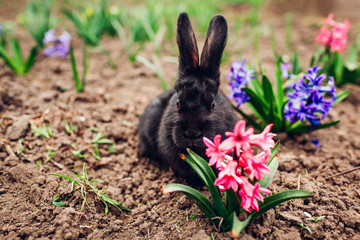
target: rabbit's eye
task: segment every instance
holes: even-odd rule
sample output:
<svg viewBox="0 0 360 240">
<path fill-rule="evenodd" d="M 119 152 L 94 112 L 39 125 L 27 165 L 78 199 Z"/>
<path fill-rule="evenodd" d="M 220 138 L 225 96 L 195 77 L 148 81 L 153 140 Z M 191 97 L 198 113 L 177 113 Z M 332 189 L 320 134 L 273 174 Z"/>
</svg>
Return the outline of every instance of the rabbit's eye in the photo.
<svg viewBox="0 0 360 240">
<path fill-rule="evenodd" d="M 211 110 L 213 110 L 215 106 L 215 102 L 213 101 L 211 104 Z"/>
<path fill-rule="evenodd" d="M 177 108 L 178 109 L 180 109 L 180 100 L 178 98 L 176 102 Z"/>
</svg>

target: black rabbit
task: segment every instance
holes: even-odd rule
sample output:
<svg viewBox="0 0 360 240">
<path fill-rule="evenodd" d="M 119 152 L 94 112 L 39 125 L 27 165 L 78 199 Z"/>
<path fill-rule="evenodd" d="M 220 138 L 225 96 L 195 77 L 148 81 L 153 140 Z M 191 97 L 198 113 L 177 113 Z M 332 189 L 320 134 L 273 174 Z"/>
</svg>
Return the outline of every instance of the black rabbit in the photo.
<svg viewBox="0 0 360 240">
<path fill-rule="evenodd" d="M 209 27 L 200 62 L 196 39 L 187 13 L 181 13 L 178 19 L 177 32 L 177 42 L 179 49 L 179 67 L 178 78 L 173 89 L 168 90 L 157 97 L 148 105 L 140 120 L 139 129 L 140 147 L 142 154 L 172 167 L 175 173 L 179 176 L 186 178 L 189 183 L 198 184 L 199 179 L 187 163 L 179 157 L 179 153 L 187 154 L 186 148 L 189 148 L 206 159 L 205 146 L 202 139 L 206 137 L 212 140 L 216 134 L 222 134 L 226 131 L 232 131 L 238 119 L 224 93 L 219 89 L 220 81 L 220 65 L 222 54 L 226 44 L 227 34 L 227 22 L 223 16 L 217 15 L 212 18 Z"/>
</svg>

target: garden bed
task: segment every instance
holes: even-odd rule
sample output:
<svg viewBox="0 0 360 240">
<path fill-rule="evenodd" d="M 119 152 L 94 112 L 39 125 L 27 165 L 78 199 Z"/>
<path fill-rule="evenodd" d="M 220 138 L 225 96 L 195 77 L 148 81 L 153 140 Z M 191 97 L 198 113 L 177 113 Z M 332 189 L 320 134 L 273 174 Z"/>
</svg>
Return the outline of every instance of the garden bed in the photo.
<svg viewBox="0 0 360 240">
<path fill-rule="evenodd" d="M 15 76 L 9 68 L 0 62 L 0 239 L 76 239 L 80 238 L 97 239 L 208 239 L 212 236 L 216 239 L 232 238 L 230 233 L 218 233 L 194 203 L 182 194 L 162 194 L 160 190 L 163 185 L 170 183 L 185 183 L 184 179 L 174 177 L 172 171 L 162 168 L 139 155 L 137 129 L 139 119 L 147 104 L 162 91 L 159 79 L 147 68 L 139 63 L 131 64 L 125 55 L 121 57 L 115 70 L 110 68 L 105 57 L 99 53 L 92 53 L 85 93 L 76 93 L 72 78 L 71 66 L 68 60 L 39 57 L 33 69 L 24 77 Z M 240 237 L 248 239 L 358 239 L 360 231 L 360 170 L 332 177 L 337 174 L 358 167 L 360 163 L 360 85 L 347 85 L 343 88 L 351 90 L 349 97 L 331 110 L 327 120 L 342 120 L 339 124 L 328 129 L 290 137 L 280 133 L 279 169 L 269 187 L 274 192 L 298 188 L 310 191 L 314 197 L 289 201 L 271 210 L 250 224 Z M 84 161 L 70 152 L 75 147 L 88 153 L 87 164 L 89 177 L 108 181 L 97 185 L 107 190 L 112 198 L 123 203 L 131 212 L 121 212 L 111 206 L 108 215 L 104 214 L 105 206 L 95 197 L 88 194 L 88 202 L 92 209 L 81 213 L 82 199 L 79 191 L 70 195 L 69 181 L 48 174 L 53 173 L 69 176 L 74 166 L 80 171 Z M 293 47 L 301 50 L 300 59 L 308 59 L 314 48 L 312 41 L 315 32 L 304 42 L 304 33 L 312 29 L 306 16 L 293 27 Z M 91 153 L 92 147 L 89 143 L 100 130 L 106 138 L 115 141 L 114 154 L 104 146 L 100 146 L 101 160 L 96 160 Z M 260 59 L 268 73 L 273 73 L 275 61 L 272 56 L 271 40 L 260 38 Z M 43 122 L 51 125 L 54 135 L 50 139 L 34 136 L 29 123 L 41 126 Z M 104 38 L 101 43 L 115 58 L 122 48 L 118 38 Z M 227 49 L 232 61 L 245 56 L 251 60 L 252 52 L 244 47 L 236 48 L 230 44 Z M 177 64 L 163 62 L 165 76 L 169 83 L 176 77 Z M 283 16 L 269 18 L 273 31 L 284 33 Z M 32 41 L 26 32 L 19 31 L 18 35 L 25 49 L 30 49 Z M 68 196 L 63 207 L 51 205 L 57 193 L 62 197 Z M 65 129 L 64 121 L 79 126 L 78 130 L 70 135 Z M 222 66 L 222 80 L 228 74 L 230 61 Z M 304 212 L 310 213 L 314 218 L 326 216 L 317 222 L 308 220 Z M 314 138 L 320 138 L 321 149 L 317 149 L 310 141 Z M 75 40 L 75 55 L 81 57 L 80 44 Z M 146 48 L 140 55 L 151 56 L 152 49 Z M 25 150 L 18 153 L 20 137 Z M 45 163 L 50 153 L 46 148 L 54 152 L 50 160 Z M 163 56 L 170 55 L 171 50 L 165 50 Z M 228 90 L 224 79 L 222 89 Z"/>
</svg>

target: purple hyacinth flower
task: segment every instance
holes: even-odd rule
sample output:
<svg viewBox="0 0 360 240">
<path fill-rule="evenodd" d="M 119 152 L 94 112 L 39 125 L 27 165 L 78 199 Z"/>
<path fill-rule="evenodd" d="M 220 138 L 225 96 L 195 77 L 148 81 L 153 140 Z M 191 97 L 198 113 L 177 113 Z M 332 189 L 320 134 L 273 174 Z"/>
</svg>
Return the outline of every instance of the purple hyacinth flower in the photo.
<svg viewBox="0 0 360 240">
<path fill-rule="evenodd" d="M 298 120 L 302 121 L 309 121 L 312 126 L 320 124 L 320 120 L 326 117 L 336 98 L 334 78 L 328 76 L 328 81 L 326 74 L 319 74 L 321 67 L 315 66 L 310 68 L 306 74 L 294 84 L 292 91 L 288 92 L 287 96 L 289 100 L 284 109 L 284 119 L 293 122 Z"/>
<path fill-rule="evenodd" d="M 45 33 L 45 36 L 43 42 L 47 45 L 49 45 L 43 52 L 44 55 L 52 57 L 56 57 L 65 58 L 67 54 L 68 54 L 70 49 L 71 37 L 69 33 L 65 31 L 58 37 L 55 35 L 55 31 L 56 30 L 52 29 Z"/>
<path fill-rule="evenodd" d="M 3 27 L 1 23 L 0 25 L 0 36 L 1 36 L 3 32 Z"/>
<path fill-rule="evenodd" d="M 242 61 L 237 60 L 236 62 L 232 63 L 232 68 L 231 66 L 230 74 L 226 78 L 230 81 L 229 84 L 231 92 L 229 96 L 229 99 L 234 100 L 236 103 L 238 107 L 244 103 L 250 100 L 250 97 L 246 95 L 246 94 L 242 89 L 242 87 L 247 86 L 250 81 L 255 78 L 254 72 L 256 72 L 254 70 L 250 70 L 245 66 L 245 62 L 246 60 L 244 57 Z"/>
</svg>

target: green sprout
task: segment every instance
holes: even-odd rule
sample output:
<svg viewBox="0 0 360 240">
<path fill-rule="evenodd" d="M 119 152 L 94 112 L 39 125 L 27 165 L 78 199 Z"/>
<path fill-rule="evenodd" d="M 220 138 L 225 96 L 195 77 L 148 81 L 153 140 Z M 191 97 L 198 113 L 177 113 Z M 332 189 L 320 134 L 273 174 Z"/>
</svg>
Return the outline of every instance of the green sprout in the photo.
<svg viewBox="0 0 360 240">
<path fill-rule="evenodd" d="M 312 217 L 310 213 L 306 212 L 303 213 L 308 217 L 307 220 L 314 221 L 312 222 L 316 223 L 322 219 L 326 217 L 327 216 L 321 216 L 317 218 Z"/>
<path fill-rule="evenodd" d="M 78 130 L 78 126 L 74 125 L 75 126 L 71 126 L 66 120 L 64 123 L 65 124 L 65 128 L 66 132 L 70 135 Z"/>
<path fill-rule="evenodd" d="M 178 226 L 178 224 L 182 222 L 181 221 L 180 219 L 179 222 L 178 220 L 174 226 L 177 231 L 180 232 L 182 231 L 181 227 Z"/>
<path fill-rule="evenodd" d="M 82 150 L 71 150 L 72 153 L 76 156 L 80 158 L 86 158 L 89 156 L 86 154 L 82 154 Z"/>
<path fill-rule="evenodd" d="M 101 160 L 101 158 L 98 146 L 100 145 L 98 144 L 114 144 L 114 142 L 113 141 L 109 139 L 104 139 L 103 137 L 105 136 L 100 132 L 98 132 L 98 133 L 92 141 L 88 143 L 91 144 L 93 146 L 94 150 L 93 155 L 97 160 Z"/>
<path fill-rule="evenodd" d="M 51 159 L 55 154 L 57 152 L 53 151 L 47 147 L 45 148 L 48 153 L 48 155 L 45 161 L 46 164 L 49 160 L 51 160 Z"/>
<path fill-rule="evenodd" d="M 63 202 L 67 200 L 66 196 L 65 198 L 60 198 L 58 194 L 57 194 L 52 202 L 53 205 L 55 206 L 59 206 L 61 207 L 67 205 L 65 204 L 67 203 Z"/>
<path fill-rule="evenodd" d="M 31 129 L 34 131 L 34 135 L 36 136 L 40 136 L 45 138 L 49 138 L 48 139 L 52 137 L 53 136 L 53 132 L 52 131 L 51 126 L 47 126 L 44 122 L 41 128 L 36 127 L 35 125 L 31 125 Z"/>
<path fill-rule="evenodd" d="M 310 228 L 302 223 L 298 225 L 303 229 L 307 229 L 305 230 L 309 231 L 310 234 L 312 234 L 312 232 Z"/>
<path fill-rule="evenodd" d="M 82 175 L 78 172 L 76 168 L 74 167 L 75 172 L 71 172 L 74 176 L 78 178 L 78 180 L 73 179 L 73 178 L 61 175 L 55 174 L 48 174 L 69 180 L 71 183 L 71 191 L 73 192 L 79 189 L 81 193 L 83 200 L 81 211 L 84 212 L 85 204 L 90 211 L 91 208 L 87 201 L 87 193 L 93 193 L 96 199 L 102 201 L 105 207 L 105 215 L 107 215 L 109 211 L 108 204 L 111 204 L 121 212 L 124 210 L 129 212 L 130 210 L 123 206 L 122 203 L 112 199 L 106 195 L 107 190 L 99 190 L 96 185 L 92 184 L 95 182 L 104 182 L 103 180 L 99 180 L 95 179 L 89 180 L 89 179 L 86 167 L 86 163 L 84 161 Z M 61 199 L 55 197 L 53 203 L 61 201 Z M 76 187 L 74 190 L 74 185 Z"/>
</svg>

